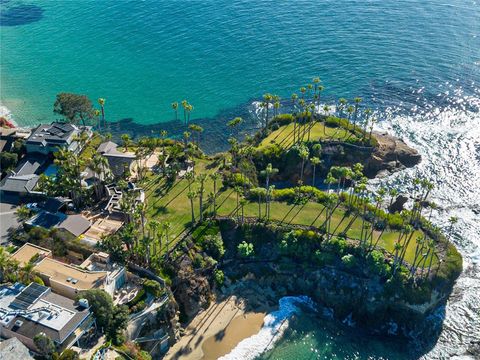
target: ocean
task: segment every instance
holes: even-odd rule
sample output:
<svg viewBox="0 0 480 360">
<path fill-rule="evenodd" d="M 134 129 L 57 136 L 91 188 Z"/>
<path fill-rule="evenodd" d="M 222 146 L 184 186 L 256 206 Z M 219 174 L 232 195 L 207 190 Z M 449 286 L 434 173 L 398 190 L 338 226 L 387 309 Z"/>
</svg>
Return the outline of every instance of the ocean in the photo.
<svg viewBox="0 0 480 360">
<path fill-rule="evenodd" d="M 464 270 L 445 309 L 437 314 L 444 327 L 440 336 L 430 347 L 417 349 L 414 340 L 406 345 L 364 336 L 357 330 L 325 320 L 312 321 L 308 315 L 298 313 L 311 321 L 293 321 L 264 357 L 274 359 L 381 359 L 422 358 L 428 359 L 469 358 L 468 349 L 480 341 L 480 169 L 480 2 L 472 0 L 443 0 L 245 1 L 210 0 L 206 1 L 154 1 L 106 0 L 102 1 L 0 0 L 0 100 L 2 112 L 8 112 L 18 125 L 29 126 L 54 120 L 53 105 L 56 94 L 62 91 L 84 93 L 96 102 L 97 97 L 106 98 L 106 117 L 116 132 L 131 132 L 135 135 L 154 134 L 166 126 L 174 134 L 172 102 L 186 99 L 193 105 L 192 120 L 205 126 L 205 136 L 214 148 L 226 143 L 224 123 L 238 114 L 246 118 L 248 124 L 256 125 L 256 102 L 266 91 L 287 98 L 318 75 L 325 87 L 321 100 L 331 105 L 340 97 L 362 97 L 364 106 L 372 107 L 378 120 L 377 129 L 391 132 L 419 150 L 424 159 L 418 167 L 370 182 L 372 188 L 382 185 L 393 187 L 406 186 L 412 177 L 422 174 L 436 185 L 431 197 L 439 206 L 433 217 L 437 225 L 447 229 L 449 216 L 459 216 L 453 240 L 464 257 Z"/>
</svg>

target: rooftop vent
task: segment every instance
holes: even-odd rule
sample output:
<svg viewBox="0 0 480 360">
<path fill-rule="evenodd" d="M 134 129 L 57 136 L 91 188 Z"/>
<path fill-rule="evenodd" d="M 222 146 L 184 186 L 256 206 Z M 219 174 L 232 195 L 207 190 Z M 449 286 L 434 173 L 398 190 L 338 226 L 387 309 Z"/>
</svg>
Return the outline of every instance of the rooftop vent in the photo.
<svg viewBox="0 0 480 360">
<path fill-rule="evenodd" d="M 23 325 L 23 321 L 19 320 L 16 320 L 15 322 L 15 326 L 17 327 L 21 327 Z"/>
<path fill-rule="evenodd" d="M 87 299 L 81 298 L 83 299 L 79 299 L 78 304 L 79 302 L 79 305 L 83 308 L 89 308 L 89 303 Z"/>
</svg>

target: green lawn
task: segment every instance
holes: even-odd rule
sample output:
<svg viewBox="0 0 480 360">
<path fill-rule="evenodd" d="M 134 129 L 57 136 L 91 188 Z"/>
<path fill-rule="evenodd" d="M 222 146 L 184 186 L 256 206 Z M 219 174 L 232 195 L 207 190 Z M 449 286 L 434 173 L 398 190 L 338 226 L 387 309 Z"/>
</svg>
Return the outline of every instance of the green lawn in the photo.
<svg viewBox="0 0 480 360">
<path fill-rule="evenodd" d="M 190 201 L 187 196 L 188 191 L 188 181 L 184 179 L 178 179 L 169 187 L 160 175 L 149 174 L 143 187 L 146 192 L 147 204 L 146 219 L 155 219 L 161 222 L 169 221 L 171 225 L 170 236 L 171 241 L 170 248 L 180 239 L 180 235 L 188 228 L 191 222 L 191 210 Z M 320 227 L 325 220 L 324 205 L 314 202 L 309 202 L 304 205 L 289 204 L 284 202 L 271 202 L 271 219 L 288 224 L 312 225 Z M 218 192 L 217 201 L 217 213 L 221 216 L 228 216 L 235 215 L 236 203 L 236 193 L 230 188 L 222 189 L 221 180 L 217 180 L 217 187 Z M 345 216 L 345 211 L 339 207 L 333 215 L 331 223 L 331 231 L 337 234 L 342 233 L 348 224 L 354 218 Z M 385 231 L 378 243 L 388 251 L 393 252 L 393 248 L 398 235 L 397 231 Z M 198 160 L 195 169 L 196 174 L 203 173 L 210 174 L 219 170 L 211 166 L 209 160 Z M 357 217 L 347 233 L 348 238 L 359 239 L 363 221 Z M 244 208 L 244 217 L 258 217 L 258 202 L 248 202 Z M 407 248 L 406 261 L 412 261 L 415 253 L 415 239 L 422 234 L 418 230 Z M 213 182 L 209 176 L 205 182 L 205 190 L 204 201 L 206 210 L 213 210 L 211 204 L 207 208 L 207 198 L 209 193 L 213 192 Z M 194 203 L 196 221 L 199 217 L 199 199 L 195 198 Z M 261 211 L 263 217 L 265 213 L 265 204 L 261 204 Z M 374 241 L 378 240 L 379 232 L 374 233 Z M 191 187 L 196 190 L 199 186 L 198 181 Z M 432 262 L 437 263 L 436 256 Z M 242 215 L 239 210 L 238 216 Z"/>
<path fill-rule="evenodd" d="M 271 207 L 271 219 L 288 224 L 311 225 L 319 227 L 325 222 L 325 215 L 324 206 L 318 203 L 310 202 L 304 205 L 299 205 L 289 204 L 282 202 L 272 202 Z M 219 215 L 228 216 L 234 213 L 236 206 L 236 195 L 230 191 L 220 194 L 219 199 L 220 208 L 218 210 Z M 345 210 L 338 208 L 333 215 L 331 222 L 331 231 L 335 234 L 339 234 L 343 232 L 351 220 L 353 220 L 352 216 L 345 217 Z M 398 231 L 385 231 L 378 242 L 378 245 L 393 253 L 395 243 L 399 235 Z M 347 233 L 348 238 L 359 239 L 361 234 L 362 222 L 361 218 L 356 218 Z M 423 234 L 421 231 L 416 231 L 407 249 L 405 260 L 411 262 L 415 254 L 415 239 Z M 249 203 L 244 208 L 244 215 L 248 217 L 254 217 L 258 216 L 258 203 Z M 373 241 L 376 242 L 381 232 L 375 232 Z M 265 212 L 264 203 L 261 207 L 262 216 Z M 434 264 L 438 261 L 435 256 L 432 263 Z M 238 215 L 241 216 L 240 210 Z"/>
<path fill-rule="evenodd" d="M 147 204 L 147 211 L 146 213 L 147 219 L 155 219 L 161 222 L 169 221 L 171 224 L 171 238 L 173 239 L 183 232 L 191 222 L 191 210 L 190 201 L 187 196 L 188 192 L 188 181 L 184 179 L 177 179 L 169 188 L 164 179 L 159 175 L 154 175 L 150 174 L 143 186 L 146 192 Z M 210 162 L 206 160 L 197 160 L 195 167 L 195 174 L 205 173 L 210 174 L 219 170 L 216 168 L 208 168 Z M 209 193 L 213 191 L 213 181 L 209 176 L 205 182 L 204 202 L 206 202 Z M 195 198 L 195 216 L 198 221 L 199 215 L 199 199 Z M 198 190 L 199 183 L 192 184 L 192 189 Z M 217 188 L 222 187 L 221 180 L 217 180 Z"/>
<path fill-rule="evenodd" d="M 344 139 L 349 136 L 353 136 L 348 130 L 341 128 L 325 127 L 323 123 L 316 123 L 312 128 L 310 134 L 310 140 L 320 140 L 324 139 L 333 140 L 337 139 L 338 140 Z M 291 123 L 278 129 L 274 131 L 259 144 L 259 148 L 262 148 L 268 145 L 276 143 L 284 147 L 290 147 L 293 143 L 293 135 L 294 125 L 295 124 Z M 306 139 L 308 135 L 306 135 L 305 138 Z"/>
</svg>

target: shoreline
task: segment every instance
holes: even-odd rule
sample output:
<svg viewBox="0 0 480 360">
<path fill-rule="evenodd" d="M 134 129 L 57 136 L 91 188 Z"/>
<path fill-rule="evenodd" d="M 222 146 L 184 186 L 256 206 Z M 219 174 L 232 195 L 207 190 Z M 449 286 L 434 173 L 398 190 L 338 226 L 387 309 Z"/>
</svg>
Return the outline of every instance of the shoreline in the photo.
<svg viewBox="0 0 480 360">
<path fill-rule="evenodd" d="M 204 310 L 196 315 L 186 328 L 184 334 L 169 350 L 164 359 L 203 360 L 215 359 L 228 354 L 242 341 L 258 333 L 261 329 L 264 323 L 264 318 L 272 309 L 267 307 L 263 307 L 253 311 L 247 305 L 244 299 L 231 295 L 225 299 L 211 304 L 208 309 Z"/>
</svg>

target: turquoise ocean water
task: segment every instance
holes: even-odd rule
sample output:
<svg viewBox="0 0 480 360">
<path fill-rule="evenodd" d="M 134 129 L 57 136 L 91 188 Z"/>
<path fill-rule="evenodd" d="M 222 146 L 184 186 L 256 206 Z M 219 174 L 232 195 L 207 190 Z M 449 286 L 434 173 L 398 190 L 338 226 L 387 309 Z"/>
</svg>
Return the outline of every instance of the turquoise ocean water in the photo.
<svg viewBox="0 0 480 360">
<path fill-rule="evenodd" d="M 33 125 L 55 119 L 52 110 L 56 93 L 64 91 L 88 94 L 91 99 L 106 98 L 106 119 L 116 123 L 115 132 L 156 133 L 174 118 L 170 103 L 186 99 L 195 106 L 191 119 L 204 125 L 206 138 L 217 146 L 225 144 L 225 121 L 239 114 L 255 123 L 255 101 L 267 91 L 287 98 L 315 76 L 320 76 L 325 86 L 324 101 L 332 102 L 339 97 L 361 96 L 381 120 L 377 127 L 399 136 L 422 153 L 423 161 L 418 167 L 371 183 L 371 186 L 405 186 L 413 176 L 425 176 L 437 186 L 431 195 L 439 207 L 434 216 L 437 226 L 447 227 L 449 216 L 460 217 L 454 240 L 465 258 L 465 269 L 446 308 L 438 314 L 444 329 L 435 343 L 412 356 L 408 350 L 414 346 L 363 336 L 360 332 L 323 320 L 314 321 L 308 315 L 304 321 L 294 322 L 265 358 L 278 359 L 383 358 L 398 359 L 411 357 L 440 358 L 466 355 L 471 344 L 480 341 L 480 152 L 480 2 L 476 0 L 343 0 L 248 1 L 216 0 L 196 1 L 64 0 L 0 0 L 0 101 L 3 113 L 8 112 L 19 125 Z"/>
</svg>

